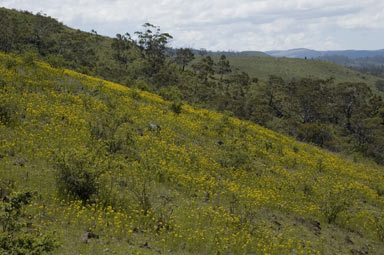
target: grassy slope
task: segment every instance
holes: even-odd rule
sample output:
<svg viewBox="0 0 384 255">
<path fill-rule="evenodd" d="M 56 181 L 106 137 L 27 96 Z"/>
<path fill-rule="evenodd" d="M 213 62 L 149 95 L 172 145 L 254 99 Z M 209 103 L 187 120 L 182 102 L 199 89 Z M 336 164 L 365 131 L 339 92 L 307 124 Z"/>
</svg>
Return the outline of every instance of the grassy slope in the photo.
<svg viewBox="0 0 384 255">
<path fill-rule="evenodd" d="M 107 251 L 117 254 L 156 254 L 160 253 L 179 254 L 348 254 L 352 251 L 383 255 L 384 245 L 378 238 L 384 235 L 384 220 L 378 221 L 384 208 L 384 185 L 383 168 L 373 164 L 354 163 L 309 145 L 300 143 L 251 123 L 237 120 L 215 112 L 183 106 L 181 114 L 175 114 L 168 103 L 155 95 L 138 91 L 66 70 L 53 69 L 43 63 L 28 66 L 8 56 L 0 54 L 0 103 L 10 120 L 7 125 L 0 124 L 0 180 L 13 179 L 18 190 L 38 191 L 39 195 L 27 212 L 34 216 L 34 222 L 42 231 L 53 232 L 62 245 L 56 254 L 100 254 Z M 91 169 L 105 168 L 99 180 L 100 194 L 114 207 L 97 205 L 82 206 L 80 202 L 63 200 L 56 188 L 54 165 L 58 157 L 65 157 L 71 162 L 81 161 Z M 131 141 L 113 154 L 107 149 L 112 140 L 103 140 L 92 135 L 97 130 L 108 130 L 112 123 L 118 123 L 112 141 Z M 78 239 L 87 229 L 91 229 L 101 237 L 89 240 L 87 245 Z M 145 216 L 140 198 L 144 188 L 151 208 Z M 329 224 L 330 213 L 339 210 L 336 219 Z M 148 123 L 157 123 L 162 130 L 151 130 Z M 95 154 L 108 161 L 102 162 Z"/>
<path fill-rule="evenodd" d="M 239 68 L 242 71 L 247 72 L 250 76 L 259 78 L 259 79 L 264 80 L 268 79 L 269 75 L 275 75 L 283 77 L 284 79 L 288 79 L 306 77 L 313 77 L 323 79 L 334 77 L 337 83 L 340 82 L 362 82 L 367 84 L 374 88 L 374 85 L 378 78 L 370 75 L 364 74 L 348 69 L 336 64 L 326 61 L 283 58 L 261 57 L 228 57 L 232 66 Z"/>
</svg>

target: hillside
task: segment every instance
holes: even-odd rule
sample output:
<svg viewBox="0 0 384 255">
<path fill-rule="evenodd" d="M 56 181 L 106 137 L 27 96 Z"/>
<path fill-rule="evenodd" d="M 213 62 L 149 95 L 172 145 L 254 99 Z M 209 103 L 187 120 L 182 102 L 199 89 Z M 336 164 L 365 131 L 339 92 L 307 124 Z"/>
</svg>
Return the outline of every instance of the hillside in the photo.
<svg viewBox="0 0 384 255">
<path fill-rule="evenodd" d="M 251 121 L 304 142 L 312 143 L 335 152 L 351 153 L 374 159 L 377 163 L 384 164 L 384 137 L 383 120 L 384 102 L 382 98 L 383 93 L 383 81 L 368 75 L 358 73 L 324 61 L 312 61 L 293 59 L 275 59 L 271 57 L 247 57 L 231 56 L 231 62 L 224 56 L 216 56 L 212 58 L 203 51 L 205 56 L 194 56 L 191 49 L 169 49 L 168 44 L 172 36 L 161 31 L 159 27 L 148 23 L 144 24 L 141 31 L 116 35 L 114 39 L 98 35 L 96 31 L 89 33 L 69 28 L 56 20 L 41 13 L 35 14 L 0 8 L 0 31 L 4 32 L 0 40 L 0 51 L 20 55 L 28 61 L 35 59 L 47 62 L 53 67 L 63 67 L 127 86 L 158 94 L 163 98 L 174 102 L 175 106 L 185 103 L 204 108 L 219 111 L 238 118 Z M 246 54 L 259 54 L 259 52 L 242 52 Z"/>
<path fill-rule="evenodd" d="M 311 77 L 321 79 L 326 79 L 334 76 L 336 82 L 362 82 L 368 84 L 373 90 L 377 90 L 374 85 L 379 78 L 368 74 L 364 74 L 327 61 L 318 60 L 282 58 L 258 57 L 237 57 L 227 57 L 231 64 L 242 71 L 247 72 L 250 76 L 258 78 L 262 80 L 267 80 L 270 75 L 274 75 L 279 76 L 287 80 L 294 78 Z"/>
<path fill-rule="evenodd" d="M 266 54 L 276 57 L 302 58 L 315 58 L 331 56 L 340 56 L 347 57 L 353 59 L 363 58 L 367 57 L 384 56 L 384 50 L 343 50 L 323 51 L 319 51 L 302 48 L 297 49 L 293 49 L 280 51 L 279 50 L 275 51 L 267 51 Z"/>
<path fill-rule="evenodd" d="M 196 50 L 198 49 L 192 49 L 192 50 L 195 55 L 206 56 L 219 56 L 224 55 L 228 57 L 229 56 L 261 56 L 268 57 L 269 55 L 263 52 L 259 51 L 242 51 L 238 52 L 234 51 L 208 51 L 204 49 Z"/>
<path fill-rule="evenodd" d="M 5 247 L 39 249 L 41 254 L 235 254 L 384 254 L 384 204 L 383 167 L 370 162 L 354 162 L 312 146 L 304 144 L 246 121 L 241 121 L 216 112 L 168 102 L 155 95 L 63 69 L 55 69 L 29 58 L 22 59 L 0 53 L 0 139 L 1 219 L 10 224 L 0 234 L 0 254 Z M 14 192 L 24 192 L 33 199 L 21 214 L 8 214 L 9 210 L 20 210 L 10 205 L 21 203 Z M 12 229 L 14 216 L 23 225 Z M 35 242 L 18 241 L 29 239 Z M 55 240 L 54 246 L 49 240 Z"/>
<path fill-rule="evenodd" d="M 3 35 L 0 39 L 0 50 L 6 53 L 15 53 L 19 54 L 32 53 L 48 62 L 53 63 L 58 66 L 65 66 L 66 68 L 75 69 L 80 72 L 90 74 L 101 76 L 107 79 L 112 79 L 113 76 L 108 72 L 112 69 L 117 69 L 118 65 L 111 57 L 113 53 L 111 46 L 114 39 L 107 37 L 98 35 L 97 32 L 91 33 L 68 27 L 54 18 L 42 13 L 33 14 L 27 11 L 22 11 L 12 10 L 0 7 L 0 30 Z"/>
<path fill-rule="evenodd" d="M 115 59 L 117 53 L 112 46 L 114 39 L 93 33 L 85 32 L 67 27 L 53 18 L 41 14 L 35 15 L 31 13 L 0 8 L 0 29 L 6 36 L 0 38 L 0 50 L 7 52 L 15 52 L 22 53 L 28 50 L 34 50 L 46 61 L 105 79 L 123 83 L 131 86 L 135 80 L 146 78 L 142 71 L 144 64 L 133 47 L 128 44 L 123 47 L 129 48 L 121 57 L 126 58 L 122 63 Z M 225 54 L 233 66 L 260 80 L 266 81 L 270 75 L 280 76 L 286 79 L 309 77 L 324 79 L 335 77 L 337 82 L 363 82 L 368 84 L 376 91 L 375 84 L 378 78 L 370 75 L 357 72 L 326 61 L 279 58 L 272 58 L 262 52 L 255 51 L 233 52 L 212 52 L 203 50 L 205 55 L 213 56 L 215 60 L 219 60 L 219 55 Z M 196 59 L 200 59 L 201 50 L 191 50 L 197 55 Z M 159 77 L 170 80 L 166 85 L 173 81 L 174 77 Z M 123 36 L 121 41 L 127 40 Z"/>
<path fill-rule="evenodd" d="M 308 59 L 324 60 L 329 61 L 348 68 L 357 71 L 361 73 L 367 74 L 383 78 L 384 69 L 383 64 L 384 54 L 384 50 L 376 50 L 372 51 L 356 50 L 334 51 L 317 51 L 306 49 L 291 49 L 293 50 L 281 51 L 273 51 L 267 52 L 270 56 L 276 57 L 283 58 L 281 57 Z"/>
</svg>

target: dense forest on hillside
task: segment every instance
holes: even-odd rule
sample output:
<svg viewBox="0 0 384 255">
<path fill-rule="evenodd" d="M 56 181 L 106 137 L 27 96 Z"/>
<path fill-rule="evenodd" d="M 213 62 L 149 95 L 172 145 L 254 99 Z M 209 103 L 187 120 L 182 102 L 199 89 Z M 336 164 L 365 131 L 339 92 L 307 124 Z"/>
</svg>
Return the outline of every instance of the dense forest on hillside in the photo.
<svg viewBox="0 0 384 255">
<path fill-rule="evenodd" d="M 229 112 L 236 117 L 254 122 L 269 128 L 292 136 L 302 141 L 309 142 L 334 151 L 358 152 L 365 156 L 373 157 L 378 163 L 384 163 L 384 116 L 381 81 L 376 82 L 377 88 L 369 86 L 363 83 L 346 80 L 342 82 L 332 79 L 333 73 L 327 78 L 306 77 L 303 69 L 303 76 L 289 79 L 284 79 L 273 74 L 273 69 L 266 79 L 259 79 L 240 69 L 234 68 L 224 54 L 220 57 L 202 56 L 196 59 L 191 49 L 180 49 L 170 50 L 167 45 L 173 37 L 152 24 L 145 24 L 142 31 L 137 32 L 133 35 L 127 34 L 119 34 L 113 39 L 99 36 L 96 31 L 89 33 L 74 30 L 64 26 L 55 20 L 42 14 L 33 15 L 27 12 L 23 13 L 0 8 L 1 16 L 0 26 L 5 35 L 0 40 L 0 50 L 7 53 L 13 52 L 22 55 L 26 58 L 39 58 L 49 63 L 54 67 L 65 67 L 137 88 L 157 93 L 165 99 L 173 101 L 180 107 L 184 102 L 223 112 Z"/>
</svg>

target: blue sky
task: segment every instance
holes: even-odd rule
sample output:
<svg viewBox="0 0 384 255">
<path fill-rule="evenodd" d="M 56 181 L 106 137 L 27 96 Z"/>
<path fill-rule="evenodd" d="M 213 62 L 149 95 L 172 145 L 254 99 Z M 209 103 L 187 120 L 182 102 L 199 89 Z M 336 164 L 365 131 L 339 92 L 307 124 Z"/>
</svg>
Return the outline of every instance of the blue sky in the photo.
<svg viewBox="0 0 384 255">
<path fill-rule="evenodd" d="M 76 0 L 0 0 L 0 6 L 5 7 L 31 11 L 35 13 L 41 11 L 69 26 L 87 31 L 94 29 L 100 34 L 107 35 L 113 37 L 117 33 L 133 32 L 141 29 L 141 25 L 147 22 L 160 26 L 162 31 L 170 33 L 174 38 L 171 45 L 175 47 L 184 47 L 205 48 L 211 50 L 233 50 L 237 51 L 248 50 L 281 50 L 295 48 L 309 48 L 319 50 L 363 49 L 371 50 L 384 48 L 384 0 L 378 0 L 235 0 L 197 0 L 189 1 L 183 0 Z"/>
</svg>

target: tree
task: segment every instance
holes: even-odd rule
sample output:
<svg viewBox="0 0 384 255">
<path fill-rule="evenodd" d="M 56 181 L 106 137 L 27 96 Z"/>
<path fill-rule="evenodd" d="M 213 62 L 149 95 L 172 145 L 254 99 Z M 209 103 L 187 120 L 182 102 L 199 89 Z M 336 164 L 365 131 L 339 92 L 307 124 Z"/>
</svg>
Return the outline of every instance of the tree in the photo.
<svg viewBox="0 0 384 255">
<path fill-rule="evenodd" d="M 44 56 L 50 53 L 56 44 L 55 40 L 52 38 L 52 34 L 60 32 L 62 28 L 61 24 L 52 18 L 43 13 L 39 12 L 34 16 L 33 23 L 33 41 L 40 55 Z"/>
<path fill-rule="evenodd" d="M 185 68 L 190 62 L 194 60 L 194 58 L 195 58 L 193 53 L 190 49 L 186 48 L 181 48 L 176 50 L 176 56 L 175 60 L 176 64 L 182 67 L 182 71 L 184 72 Z"/>
<path fill-rule="evenodd" d="M 0 50 L 5 52 L 7 53 L 11 51 L 12 47 L 12 33 L 10 25 L 9 27 L 10 20 L 10 16 L 9 18 L 8 13 L 1 9 L 0 10 L 0 31 L 2 31 L 2 35 L 0 37 Z"/>
<path fill-rule="evenodd" d="M 208 53 L 206 49 L 204 48 L 200 48 L 199 53 L 200 56 L 206 56 Z"/>
<path fill-rule="evenodd" d="M 286 100 L 286 104 L 290 113 L 296 116 L 300 119 L 301 123 L 318 123 L 325 119 L 328 112 L 326 108 L 330 101 L 330 95 L 328 89 L 329 85 L 334 81 L 331 79 L 326 80 L 307 78 L 303 78 L 299 80 L 294 80 L 289 83 L 285 89 L 285 93 L 289 96 Z"/>
<path fill-rule="evenodd" d="M 229 104 L 228 105 L 228 110 L 232 111 L 235 115 L 240 118 L 244 118 L 246 114 L 245 110 L 246 106 L 246 99 L 250 83 L 250 79 L 248 74 L 244 72 L 236 72 L 230 76 L 229 80 L 229 84 L 226 88 L 226 94 L 228 97 Z"/>
<path fill-rule="evenodd" d="M 129 52 L 128 52 L 131 47 L 131 37 L 129 33 L 127 33 L 123 35 L 119 34 L 116 35 L 116 38 L 114 38 L 111 46 L 114 51 L 113 56 L 114 59 L 122 65 L 126 65 L 128 63 L 129 57 Z"/>
<path fill-rule="evenodd" d="M 166 47 L 169 42 L 169 40 L 173 38 L 170 34 L 166 33 L 160 33 L 160 28 L 149 23 L 145 23 L 143 26 L 146 30 L 143 32 L 134 32 L 138 36 L 137 40 L 132 40 L 137 46 L 140 51 L 142 56 L 149 62 L 150 66 L 149 74 L 153 74 L 158 72 L 164 64 L 166 59 Z"/>
<path fill-rule="evenodd" d="M 354 83 L 346 82 L 338 84 L 338 85 L 334 91 L 334 97 L 336 109 L 338 113 L 339 117 L 344 123 L 345 127 L 348 131 L 353 132 L 353 120 L 356 120 L 355 115 L 358 114 L 361 116 L 366 115 L 369 108 L 369 100 L 373 95 L 371 90 L 366 84 L 362 83 Z"/>
<path fill-rule="evenodd" d="M 197 75 L 200 80 L 204 83 L 207 83 L 208 79 L 208 78 L 210 75 L 214 75 L 215 71 L 214 70 L 214 63 L 213 59 L 209 56 L 205 56 L 207 57 L 202 58 L 199 62 L 194 64 L 192 67 L 195 72 L 197 72 Z"/>
<path fill-rule="evenodd" d="M 225 75 L 232 72 L 229 61 L 227 60 L 225 55 L 221 55 L 221 56 L 217 64 L 216 65 L 218 69 L 217 73 L 220 74 L 220 81 L 222 81 L 224 75 Z"/>
<path fill-rule="evenodd" d="M 285 81 L 280 77 L 272 75 L 271 75 L 267 83 L 260 87 L 260 95 L 268 106 L 268 107 L 271 111 L 276 117 L 281 118 L 287 115 L 284 109 L 283 110 L 283 105 L 284 99 L 286 96 L 283 90 L 285 85 Z"/>
<path fill-rule="evenodd" d="M 377 80 L 375 84 L 375 85 L 377 89 L 378 90 L 382 92 L 384 92 L 384 80 Z"/>
</svg>

